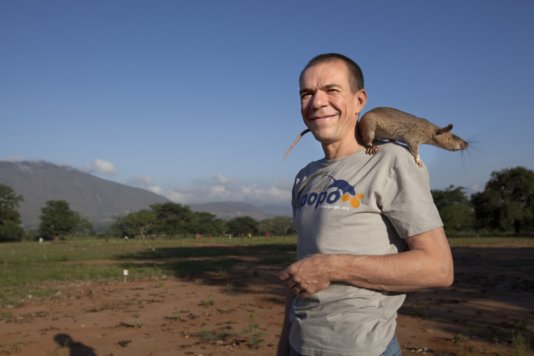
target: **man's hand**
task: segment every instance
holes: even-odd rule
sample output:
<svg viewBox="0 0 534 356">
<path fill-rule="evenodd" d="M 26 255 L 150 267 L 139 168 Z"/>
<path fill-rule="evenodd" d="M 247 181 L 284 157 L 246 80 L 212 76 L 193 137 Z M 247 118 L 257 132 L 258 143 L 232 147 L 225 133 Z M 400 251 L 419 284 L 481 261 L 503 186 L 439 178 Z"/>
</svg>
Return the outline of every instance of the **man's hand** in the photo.
<svg viewBox="0 0 534 356">
<path fill-rule="evenodd" d="M 286 269 L 279 273 L 279 277 L 296 296 L 304 298 L 308 297 L 326 288 L 330 285 L 331 281 L 330 277 L 331 273 L 331 266 L 329 262 L 329 256 L 324 254 L 315 254 L 292 264 Z"/>
</svg>

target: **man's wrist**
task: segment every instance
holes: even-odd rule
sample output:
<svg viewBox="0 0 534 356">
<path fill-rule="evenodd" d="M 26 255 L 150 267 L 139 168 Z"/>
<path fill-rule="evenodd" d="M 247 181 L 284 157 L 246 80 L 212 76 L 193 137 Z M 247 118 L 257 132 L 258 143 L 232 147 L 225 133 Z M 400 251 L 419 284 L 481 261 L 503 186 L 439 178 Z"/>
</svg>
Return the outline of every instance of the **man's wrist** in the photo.
<svg viewBox="0 0 534 356">
<path fill-rule="evenodd" d="M 336 259 L 337 255 L 325 254 L 323 256 L 323 268 L 324 274 L 327 279 L 330 283 L 335 281 L 336 279 L 337 270 L 336 265 Z"/>
</svg>

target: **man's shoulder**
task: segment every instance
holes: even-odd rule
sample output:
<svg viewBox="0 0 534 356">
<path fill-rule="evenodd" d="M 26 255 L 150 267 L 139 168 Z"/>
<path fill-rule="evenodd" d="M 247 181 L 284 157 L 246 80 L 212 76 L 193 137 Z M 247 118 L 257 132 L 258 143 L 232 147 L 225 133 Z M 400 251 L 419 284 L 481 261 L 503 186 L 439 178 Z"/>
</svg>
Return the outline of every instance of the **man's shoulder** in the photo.
<svg viewBox="0 0 534 356">
<path fill-rule="evenodd" d="M 308 163 L 303 167 L 299 170 L 299 174 L 306 172 L 314 171 L 318 169 L 322 166 L 324 165 L 325 160 L 323 159 L 318 159 L 320 160 L 315 160 Z"/>
<path fill-rule="evenodd" d="M 377 154 L 383 156 L 383 158 L 388 158 L 397 160 L 398 159 L 403 159 L 401 160 L 408 159 L 412 160 L 414 159 L 412 155 L 409 151 L 406 145 L 393 141 L 387 142 L 381 142 L 377 144 L 378 150 Z"/>
<path fill-rule="evenodd" d="M 379 150 L 383 150 L 388 152 L 392 152 L 396 154 L 401 154 L 401 152 L 406 152 L 407 150 L 407 146 L 401 143 L 394 141 L 382 141 L 377 143 L 377 145 L 379 148 Z"/>
</svg>

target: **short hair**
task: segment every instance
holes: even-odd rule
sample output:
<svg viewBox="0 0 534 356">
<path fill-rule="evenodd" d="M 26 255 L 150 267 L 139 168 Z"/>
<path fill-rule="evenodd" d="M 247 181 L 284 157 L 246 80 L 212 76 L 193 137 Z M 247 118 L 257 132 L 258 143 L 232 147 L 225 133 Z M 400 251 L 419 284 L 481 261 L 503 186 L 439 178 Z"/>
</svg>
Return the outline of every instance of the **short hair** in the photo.
<svg viewBox="0 0 534 356">
<path fill-rule="evenodd" d="M 364 88 L 364 79 L 362 71 L 359 65 L 354 61 L 348 57 L 344 55 L 336 53 L 324 53 L 316 56 L 309 61 L 301 72 L 299 77 L 299 81 L 301 80 L 304 73 L 307 69 L 313 66 L 318 64 L 330 62 L 340 60 L 346 64 L 349 74 L 349 81 L 352 89 L 354 93 Z"/>
</svg>

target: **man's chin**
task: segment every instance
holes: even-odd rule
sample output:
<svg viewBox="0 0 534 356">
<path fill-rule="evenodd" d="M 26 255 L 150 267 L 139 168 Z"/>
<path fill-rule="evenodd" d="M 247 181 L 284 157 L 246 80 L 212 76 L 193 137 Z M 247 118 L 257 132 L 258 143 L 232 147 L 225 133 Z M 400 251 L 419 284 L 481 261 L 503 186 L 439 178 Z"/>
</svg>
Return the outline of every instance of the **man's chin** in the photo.
<svg viewBox="0 0 534 356">
<path fill-rule="evenodd" d="M 323 130 L 310 130 L 316 140 L 323 144 L 326 144 L 331 142 L 332 140 L 332 134 L 327 130 Z"/>
</svg>

